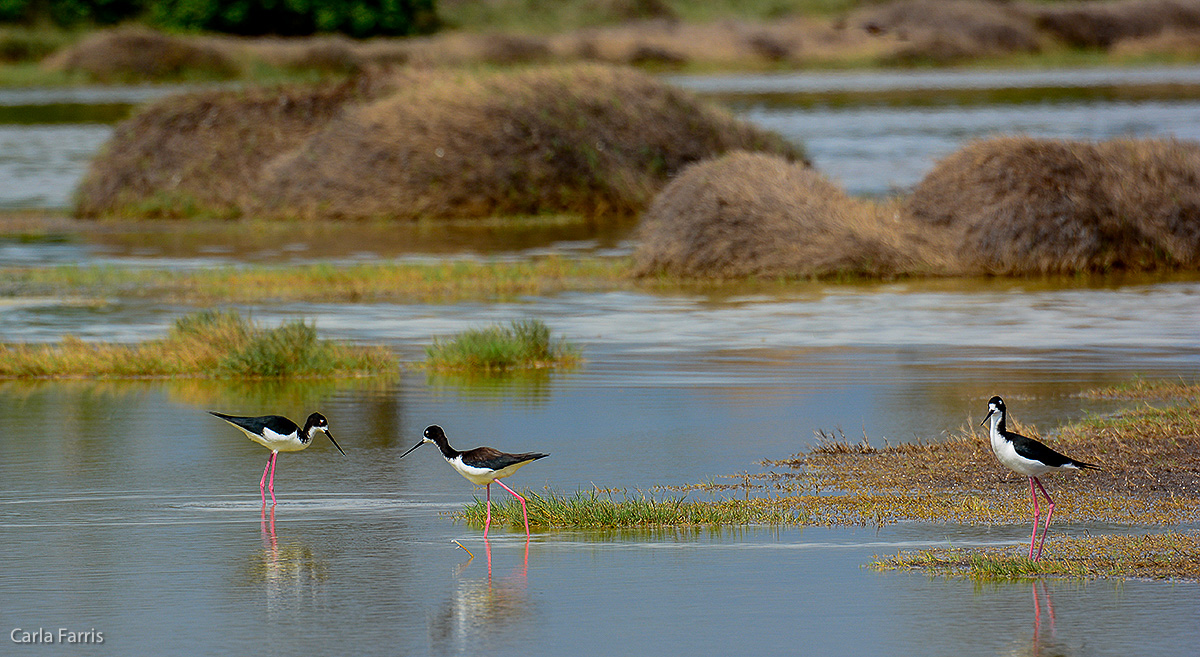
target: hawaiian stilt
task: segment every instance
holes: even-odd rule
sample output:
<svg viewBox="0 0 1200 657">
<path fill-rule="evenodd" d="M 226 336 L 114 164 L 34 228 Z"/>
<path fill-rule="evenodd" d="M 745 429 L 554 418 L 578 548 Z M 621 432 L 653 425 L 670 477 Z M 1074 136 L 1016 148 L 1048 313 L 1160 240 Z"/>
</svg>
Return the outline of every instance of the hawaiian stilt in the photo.
<svg viewBox="0 0 1200 657">
<path fill-rule="evenodd" d="M 1029 478 L 1033 504 L 1034 522 L 1029 554 L 1030 559 L 1039 560 L 1055 506 L 1054 502 L 1040 481 L 1039 477 L 1066 469 L 1081 469 L 1100 470 L 1099 466 L 1074 460 L 1057 452 L 1038 441 L 1006 430 L 1006 407 L 1001 397 L 993 396 L 988 403 L 989 411 L 980 425 L 990 422 L 990 441 L 992 449 L 1001 463 L 1010 469 Z M 1041 543 L 1037 542 L 1039 514 L 1037 493 L 1039 489 L 1050 505 L 1042 532 Z M 1033 555 L 1035 543 L 1037 543 L 1037 555 Z"/>
<path fill-rule="evenodd" d="M 530 536 L 527 513 L 526 500 L 498 479 L 511 475 L 524 465 L 549 455 L 542 453 L 529 453 L 513 454 L 501 452 L 489 447 L 480 447 L 466 451 L 458 451 L 451 447 L 442 428 L 437 425 L 431 425 L 424 430 L 423 439 L 403 454 L 402 458 L 425 443 L 436 443 L 446 461 L 460 474 L 475 485 L 485 485 L 487 510 L 484 536 L 486 540 L 490 526 L 490 484 L 494 481 L 521 501 L 527 538 Z"/>
<path fill-rule="evenodd" d="M 302 429 L 288 418 L 273 415 L 253 417 L 232 416 L 210 411 L 211 414 L 228 422 L 244 432 L 250 439 L 271 450 L 260 484 L 260 491 L 265 505 L 265 495 L 264 486 L 267 482 L 267 472 L 270 471 L 270 482 L 268 487 L 274 504 L 273 480 L 277 455 L 280 451 L 290 452 L 303 450 L 310 445 L 314 430 L 323 432 L 335 446 L 340 453 L 344 453 L 329 431 L 327 419 L 319 413 L 311 413 Z"/>
</svg>

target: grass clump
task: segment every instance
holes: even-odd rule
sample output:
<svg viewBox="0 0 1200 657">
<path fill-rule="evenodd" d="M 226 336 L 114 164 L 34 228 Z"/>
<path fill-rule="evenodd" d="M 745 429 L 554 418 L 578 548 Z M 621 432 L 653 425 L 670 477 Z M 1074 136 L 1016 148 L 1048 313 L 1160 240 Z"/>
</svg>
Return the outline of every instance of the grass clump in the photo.
<svg viewBox="0 0 1200 657">
<path fill-rule="evenodd" d="M 592 64 L 484 71 L 408 68 L 391 71 L 372 69 L 341 84 L 206 92 L 162 99 L 120 125 L 103 153 L 94 160 L 77 193 L 76 213 L 82 216 L 253 216 L 266 218 L 447 219 L 566 212 L 588 216 L 630 215 L 643 208 L 669 177 L 691 162 L 733 149 L 762 150 L 802 159 L 801 149 L 697 96 L 633 69 Z M 175 212 L 169 206 L 172 198 L 186 206 Z"/>
<path fill-rule="evenodd" d="M 904 210 L 927 229 L 946 231 L 963 271 L 997 274 L 1060 273 L 1119 270 L 1128 271 L 1200 268 L 1200 193 L 1195 183 L 1200 177 L 1200 143 L 1168 139 L 1118 139 L 1101 142 L 1005 137 L 973 142 L 938 163 L 907 198 Z"/>
<path fill-rule="evenodd" d="M 643 209 L 670 177 L 692 162 L 734 149 L 761 150 L 801 160 L 801 149 L 688 92 L 631 68 L 588 64 L 493 71 L 410 71 L 400 74 L 393 93 L 342 113 L 298 148 L 269 164 L 251 212 L 258 216 L 422 219 L 567 212 L 588 216 L 630 216 Z"/>
<path fill-rule="evenodd" d="M 128 83 L 132 82 L 228 79 L 238 76 L 238 65 L 226 50 L 196 39 L 166 34 L 140 27 L 127 26 L 111 30 L 101 30 L 72 45 L 62 48 L 44 60 L 43 66 L 46 70 L 85 74 L 91 80 L 106 83 Z"/>
<path fill-rule="evenodd" d="M 250 87 L 239 90 L 212 90 L 176 95 L 151 103 L 117 126 L 112 138 L 91 163 L 75 194 L 75 212 L 80 217 L 129 216 L 153 218 L 240 217 L 266 162 L 302 143 L 361 91 L 350 84 L 320 84 L 283 87 Z"/>
<path fill-rule="evenodd" d="M 237 311 L 210 311 L 184 316 L 177 320 L 165 338 L 136 345 L 88 343 L 74 337 L 67 337 L 57 344 L 0 344 L 0 378 L 88 377 L 151 377 L 184 376 L 215 378 L 268 378 L 310 376 L 356 376 L 394 372 L 397 368 L 396 358 L 387 349 L 349 346 L 319 339 L 314 327 L 302 321 L 289 322 L 275 329 L 264 329 L 243 318 Z"/>
<path fill-rule="evenodd" d="M 508 326 L 497 325 L 479 329 L 470 329 L 446 340 L 436 340 L 426 350 L 427 356 L 425 367 L 431 370 L 496 372 L 520 369 L 535 369 L 576 366 L 580 361 L 579 349 L 562 339 L 553 340 L 548 326 L 539 319 L 512 321 Z"/>
<path fill-rule="evenodd" d="M 1021 554 L 1023 547 L 978 550 L 960 548 L 902 551 L 891 557 L 877 557 L 869 566 L 877 570 L 916 570 L 933 574 L 967 578 L 977 581 L 1007 581 L 1050 577 L 1175 579 L 1200 580 L 1200 534 L 1168 532 L 1160 534 L 1071 537 L 1057 537 L 1048 541 L 1043 560 L 1034 561 Z"/>
<path fill-rule="evenodd" d="M 704 278 L 723 278 L 757 276 L 824 277 L 842 275 L 883 277 L 941 270 L 944 246 L 930 238 L 931 232 L 901 217 L 885 204 L 855 199 L 812 169 L 773 155 L 737 152 L 693 165 L 666 186 L 643 216 L 636 259 L 636 273 L 643 276 L 663 274 Z"/>
<path fill-rule="evenodd" d="M 716 526 L 760 524 L 769 525 L 799 524 L 799 520 L 793 511 L 773 504 L 770 500 L 761 499 L 739 500 L 733 499 L 708 502 L 687 500 L 684 496 L 659 499 L 645 494 L 616 496 L 595 491 L 579 491 L 570 495 L 552 491 L 544 495 L 527 491 L 522 493 L 526 498 L 530 526 L 546 529 L 605 529 Z M 524 527 L 521 504 L 514 498 L 492 503 L 492 522 L 515 529 Z M 477 499 L 452 516 L 474 526 L 483 527 L 486 516 L 486 503 Z"/>
</svg>

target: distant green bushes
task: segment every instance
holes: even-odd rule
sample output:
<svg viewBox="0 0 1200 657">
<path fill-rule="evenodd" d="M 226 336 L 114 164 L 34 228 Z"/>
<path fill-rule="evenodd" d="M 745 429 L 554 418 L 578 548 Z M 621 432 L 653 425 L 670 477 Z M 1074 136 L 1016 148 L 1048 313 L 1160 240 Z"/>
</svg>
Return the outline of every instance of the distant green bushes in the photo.
<svg viewBox="0 0 1200 657">
<path fill-rule="evenodd" d="M 162 28 L 181 30 L 201 30 L 246 35 L 271 34 L 293 36 L 338 32 L 357 37 L 380 36 L 398 36 L 431 32 L 437 25 L 435 0 L 357 0 L 350 2 L 339 0 L 90 0 L 0 0 L 0 22 L 33 23 L 50 22 L 61 27 L 84 25 L 110 25 L 126 21 L 141 20 Z"/>
<path fill-rule="evenodd" d="M 109 25 L 128 20 L 141 15 L 151 0 L 0 0 L 0 22 L 31 23 L 51 22 L 61 27 L 70 27 L 82 24 Z"/>
<path fill-rule="evenodd" d="M 204 30 L 247 35 L 273 34 L 286 35 L 308 35 L 320 32 L 338 32 L 357 37 L 380 36 L 398 36 L 430 32 L 436 24 L 434 0 L 357 0 L 350 2 L 339 0 L 239 0 L 232 2 L 216 0 L 148 0 L 150 21 L 163 27 L 190 30 Z"/>
</svg>

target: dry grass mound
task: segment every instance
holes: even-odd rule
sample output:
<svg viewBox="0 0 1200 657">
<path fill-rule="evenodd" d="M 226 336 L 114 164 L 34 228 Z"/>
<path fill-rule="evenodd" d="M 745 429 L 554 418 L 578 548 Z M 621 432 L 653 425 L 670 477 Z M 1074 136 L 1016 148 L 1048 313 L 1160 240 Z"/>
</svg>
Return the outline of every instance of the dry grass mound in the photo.
<svg viewBox="0 0 1200 657">
<path fill-rule="evenodd" d="M 223 79 L 235 77 L 239 72 L 236 62 L 222 49 L 196 40 L 168 35 L 141 28 L 120 28 L 98 32 L 53 54 L 44 61 L 45 68 L 70 72 L 80 71 L 100 82 L 132 82 L 176 80 L 187 77 L 197 77 Z"/>
<path fill-rule="evenodd" d="M 201 92 L 170 97 L 152 104 L 118 126 L 104 150 L 93 160 L 76 193 L 76 214 L 85 217 L 116 215 L 168 218 L 195 216 L 240 216 L 266 161 L 298 145 L 324 125 L 347 102 L 362 92 L 351 84 L 306 87 Z"/>
<path fill-rule="evenodd" d="M 799 160 L 803 153 L 777 136 L 735 118 L 731 114 L 642 73 L 629 69 L 594 64 L 488 73 L 433 71 L 417 73 L 393 95 L 345 112 L 293 151 L 276 158 L 265 170 L 253 212 L 270 216 L 362 218 L 472 217 L 511 213 L 574 212 L 590 215 L 605 213 L 631 214 L 643 208 L 668 178 L 690 163 L 734 149 L 763 150 Z"/>
<path fill-rule="evenodd" d="M 665 274 L 692 277 L 719 278 L 750 276 L 823 276 L 845 274 L 884 276 L 934 269 L 938 250 L 900 217 L 886 207 L 848 197 L 845 192 L 806 166 L 766 154 L 735 153 L 691 166 L 665 188 L 643 216 L 635 268 L 639 275 Z"/>
<path fill-rule="evenodd" d="M 874 34 L 891 35 L 901 42 L 888 58 L 894 62 L 930 61 L 942 63 L 977 57 L 1017 52 L 1038 52 L 1040 47 L 1033 21 L 1010 5 L 972 0 L 901 0 L 867 8 L 855 13 L 848 22 Z"/>
<path fill-rule="evenodd" d="M 1052 4 L 1033 4 L 1026 6 L 1025 11 L 1031 15 L 1039 28 L 1073 47 L 1109 49 L 1121 41 L 1157 36 L 1165 31 L 1200 31 L 1200 0 L 1125 0 L 1118 2 L 1104 1 Z"/>
<path fill-rule="evenodd" d="M 1025 138 L 1002 138 L 974 142 L 940 162 L 920 183 L 906 202 L 906 210 L 916 221 L 950 230 L 963 268 L 1001 274 L 1190 268 L 1200 267 L 1200 144 L 1170 140 L 1118 140 L 1095 143 Z"/>
</svg>

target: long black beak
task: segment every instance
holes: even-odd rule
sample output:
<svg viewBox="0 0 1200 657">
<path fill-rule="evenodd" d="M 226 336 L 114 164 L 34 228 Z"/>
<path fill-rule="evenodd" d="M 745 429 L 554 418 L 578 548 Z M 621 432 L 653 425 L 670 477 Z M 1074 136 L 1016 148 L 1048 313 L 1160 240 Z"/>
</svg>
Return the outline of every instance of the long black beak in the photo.
<svg viewBox="0 0 1200 657">
<path fill-rule="evenodd" d="M 990 418 L 995 412 L 994 410 L 989 410 L 989 412 L 987 415 L 980 424 L 980 426 L 981 426 L 987 423 L 987 422 Z"/>
<path fill-rule="evenodd" d="M 419 442 L 403 454 L 398 458 L 402 458 L 416 449 L 426 442 L 423 440 Z"/>
<path fill-rule="evenodd" d="M 344 452 L 336 442 L 333 437 L 331 433 L 326 428 L 323 432 L 335 446 L 342 455 L 345 456 Z"/>
</svg>

